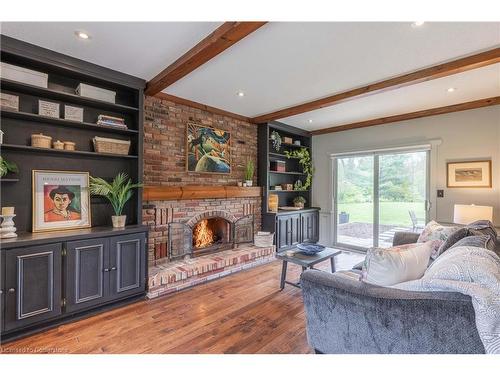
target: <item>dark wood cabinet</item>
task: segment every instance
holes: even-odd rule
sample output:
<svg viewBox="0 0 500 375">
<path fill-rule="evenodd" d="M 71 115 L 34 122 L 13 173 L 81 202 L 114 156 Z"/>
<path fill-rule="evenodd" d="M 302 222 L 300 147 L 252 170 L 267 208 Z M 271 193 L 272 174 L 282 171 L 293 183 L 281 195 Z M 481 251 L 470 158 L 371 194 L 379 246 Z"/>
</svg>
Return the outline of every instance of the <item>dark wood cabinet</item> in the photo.
<svg viewBox="0 0 500 375">
<path fill-rule="evenodd" d="M 276 224 L 276 228 L 275 237 L 276 247 L 277 251 L 281 251 L 289 249 L 291 246 L 289 239 L 290 238 L 289 234 L 291 230 L 290 221 L 286 215 L 281 217 L 277 217 Z"/>
<path fill-rule="evenodd" d="M 92 310 L 99 309 L 120 301 L 125 301 L 145 295 L 146 287 L 147 268 L 146 227 L 140 226 L 132 226 L 121 230 L 93 228 L 79 231 L 76 235 L 73 231 L 55 240 L 43 234 L 28 234 L 2 243 L 0 275 L 1 297 L 1 339 L 9 339 L 41 327 L 57 324 L 70 317 L 83 316 Z"/>
<path fill-rule="evenodd" d="M 145 247 L 145 234 L 141 235 L 116 236 L 110 239 L 110 262 L 109 266 L 110 288 L 110 293 L 113 298 L 121 298 L 127 295 L 133 294 L 145 289 L 145 272 L 146 254 L 143 250 Z"/>
<path fill-rule="evenodd" d="M 302 238 L 301 242 L 316 243 L 319 239 L 319 211 L 314 211 L 312 212 L 306 212 L 301 215 L 301 226 Z"/>
<path fill-rule="evenodd" d="M 66 247 L 67 274 L 66 283 L 66 311 L 71 312 L 87 308 L 105 302 L 109 294 L 109 273 L 105 271 L 109 263 L 108 238 L 100 238 L 98 239 L 67 242 Z"/>
<path fill-rule="evenodd" d="M 5 316 L 4 326 L 6 331 L 24 327 L 61 315 L 61 296 L 62 276 L 61 267 L 62 263 L 61 244 L 52 244 L 50 245 L 21 248 L 9 251 L 5 255 Z"/>
<path fill-rule="evenodd" d="M 294 248 L 297 244 L 305 242 L 316 243 L 319 239 L 319 213 L 317 209 L 313 209 L 298 213 L 280 214 L 276 216 L 276 222 L 275 239 L 277 251 L 282 251 Z"/>
</svg>

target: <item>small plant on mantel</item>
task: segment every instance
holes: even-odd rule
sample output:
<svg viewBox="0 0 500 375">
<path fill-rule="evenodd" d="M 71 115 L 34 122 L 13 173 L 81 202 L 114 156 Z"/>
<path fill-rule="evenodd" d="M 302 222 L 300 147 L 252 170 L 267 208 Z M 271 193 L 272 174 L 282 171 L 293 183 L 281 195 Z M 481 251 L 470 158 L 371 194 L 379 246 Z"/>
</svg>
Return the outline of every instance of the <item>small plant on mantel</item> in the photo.
<svg viewBox="0 0 500 375">
<path fill-rule="evenodd" d="M 301 148 L 297 150 L 289 151 L 285 150 L 284 153 L 287 158 L 294 158 L 298 159 L 299 163 L 303 168 L 303 172 L 306 176 L 305 182 L 300 186 L 295 186 L 295 190 L 299 190 L 304 191 L 309 189 L 311 185 L 314 171 L 310 154 L 307 148 Z"/>
<path fill-rule="evenodd" d="M 126 203 L 129 201 L 133 194 L 133 189 L 134 189 L 144 186 L 140 183 L 133 184 L 131 179 L 129 179 L 127 173 L 119 173 L 110 183 L 101 178 L 90 176 L 90 183 L 89 190 L 92 195 L 105 197 L 111 204 L 114 210 L 115 215 L 112 218 L 113 227 L 117 228 L 121 228 L 125 227 L 126 215 L 122 215 L 123 209 Z"/>
<path fill-rule="evenodd" d="M 245 167 L 245 178 L 246 186 L 251 187 L 253 183 L 253 179 L 254 173 L 255 168 L 253 160 L 249 159 L 246 164 Z"/>
<path fill-rule="evenodd" d="M 11 162 L 8 161 L 1 156 L 0 157 L 0 176 L 3 177 L 9 173 L 18 173 L 19 171 L 18 167 L 15 163 Z"/>
</svg>

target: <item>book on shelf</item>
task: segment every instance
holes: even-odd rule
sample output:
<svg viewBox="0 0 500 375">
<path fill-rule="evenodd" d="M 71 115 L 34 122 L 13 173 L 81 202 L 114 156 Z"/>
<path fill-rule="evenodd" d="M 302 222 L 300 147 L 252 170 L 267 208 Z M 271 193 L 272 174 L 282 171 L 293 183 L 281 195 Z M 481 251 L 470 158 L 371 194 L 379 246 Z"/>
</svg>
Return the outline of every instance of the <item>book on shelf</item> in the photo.
<svg viewBox="0 0 500 375">
<path fill-rule="evenodd" d="M 98 125 L 114 127 L 119 128 L 126 129 L 128 128 L 126 124 L 124 119 L 107 115 L 99 115 L 98 118 L 97 123 Z"/>
<path fill-rule="evenodd" d="M 101 121 L 111 122 L 120 124 L 124 124 L 125 122 L 125 120 L 123 118 L 115 117 L 107 115 L 99 115 L 98 118 L 98 122 Z"/>
<path fill-rule="evenodd" d="M 97 125 L 111 127 L 123 129 L 128 129 L 127 125 L 123 124 L 120 124 L 108 122 L 103 121 L 99 121 L 98 120 Z"/>
</svg>

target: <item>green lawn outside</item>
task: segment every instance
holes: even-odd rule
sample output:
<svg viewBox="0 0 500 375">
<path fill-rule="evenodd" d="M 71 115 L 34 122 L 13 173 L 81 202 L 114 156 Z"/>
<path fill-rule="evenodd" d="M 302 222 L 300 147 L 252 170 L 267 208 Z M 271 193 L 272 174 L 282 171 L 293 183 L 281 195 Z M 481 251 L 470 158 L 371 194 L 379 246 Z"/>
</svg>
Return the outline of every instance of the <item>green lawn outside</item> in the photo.
<svg viewBox="0 0 500 375">
<path fill-rule="evenodd" d="M 425 217 L 424 202 L 380 202 L 380 224 L 407 226 L 412 226 L 408 211 L 413 209 L 419 219 L 419 223 L 423 224 Z M 349 222 L 358 222 L 373 223 L 373 203 L 348 203 L 346 204 L 338 204 L 338 213 L 344 211 L 350 214 Z"/>
</svg>

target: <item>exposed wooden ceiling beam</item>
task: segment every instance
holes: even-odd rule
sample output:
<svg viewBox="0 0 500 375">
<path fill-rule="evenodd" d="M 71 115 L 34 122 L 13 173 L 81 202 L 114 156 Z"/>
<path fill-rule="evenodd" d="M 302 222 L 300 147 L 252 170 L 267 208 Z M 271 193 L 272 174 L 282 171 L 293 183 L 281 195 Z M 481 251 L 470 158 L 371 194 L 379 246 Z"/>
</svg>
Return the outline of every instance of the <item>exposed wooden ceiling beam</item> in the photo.
<svg viewBox="0 0 500 375">
<path fill-rule="evenodd" d="M 368 127 L 380 125 L 431 116 L 467 110 L 490 106 L 499 105 L 500 103 L 500 96 L 492 97 L 458 104 L 435 108 L 397 115 L 369 120 L 315 130 L 310 133 L 313 135 L 319 135 L 343 131 Z"/>
<path fill-rule="evenodd" d="M 174 83 L 228 48 L 256 30 L 267 22 L 226 22 L 218 28 L 204 39 L 147 83 L 145 95 L 154 95 Z"/>
<path fill-rule="evenodd" d="M 192 101 L 187 99 L 164 93 L 160 92 L 155 95 L 155 97 L 173 102 L 179 104 L 184 105 L 206 111 L 216 114 L 231 117 L 243 121 L 251 123 L 252 122 L 250 118 L 214 107 L 209 106 L 201 103 Z"/>
<path fill-rule="evenodd" d="M 330 96 L 255 117 L 252 120 L 257 123 L 263 123 L 319 109 L 355 99 L 389 90 L 397 89 L 402 87 L 427 81 L 455 74 L 500 62 L 500 48 L 496 48 L 484 52 L 469 56 L 398 76 L 362 87 L 335 94 Z"/>
</svg>

